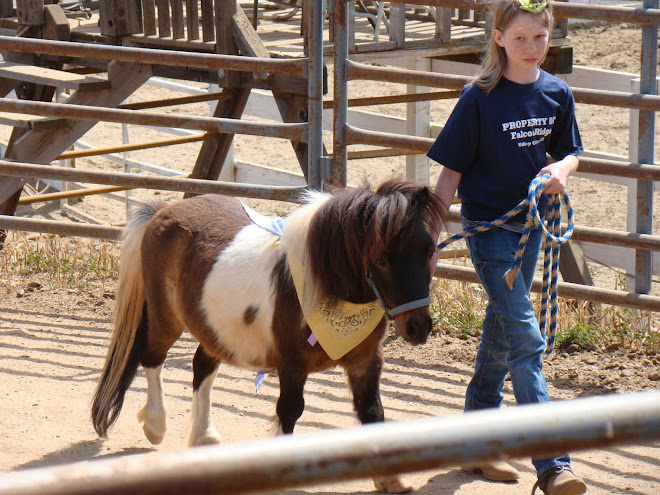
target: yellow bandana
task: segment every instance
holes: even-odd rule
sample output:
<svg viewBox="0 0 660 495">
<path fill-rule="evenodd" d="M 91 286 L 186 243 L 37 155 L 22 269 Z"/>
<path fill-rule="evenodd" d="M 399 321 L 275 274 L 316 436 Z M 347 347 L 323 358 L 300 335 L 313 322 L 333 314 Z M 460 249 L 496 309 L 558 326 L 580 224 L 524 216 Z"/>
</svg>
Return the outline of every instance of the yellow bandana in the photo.
<svg viewBox="0 0 660 495">
<path fill-rule="evenodd" d="M 384 316 L 384 311 L 379 302 L 375 301 L 365 304 L 356 304 L 346 301 L 339 301 L 335 306 L 322 299 L 312 284 L 308 286 L 309 276 L 305 266 L 306 258 L 306 236 L 311 218 L 320 205 L 327 197 L 317 195 L 315 202 L 300 208 L 287 218 L 281 239 L 282 244 L 287 253 L 287 257 L 295 288 L 304 316 L 314 335 L 324 350 L 332 360 L 337 360 L 361 343 L 376 327 Z"/>
<path fill-rule="evenodd" d="M 362 304 L 356 304 L 346 301 L 340 301 L 335 305 L 331 305 L 322 300 L 310 301 L 305 297 L 305 281 L 303 264 L 289 254 L 289 265 L 296 290 L 306 320 L 318 342 L 331 359 L 336 360 L 343 356 L 363 341 L 376 327 L 384 316 L 384 310 L 378 301 Z"/>
</svg>

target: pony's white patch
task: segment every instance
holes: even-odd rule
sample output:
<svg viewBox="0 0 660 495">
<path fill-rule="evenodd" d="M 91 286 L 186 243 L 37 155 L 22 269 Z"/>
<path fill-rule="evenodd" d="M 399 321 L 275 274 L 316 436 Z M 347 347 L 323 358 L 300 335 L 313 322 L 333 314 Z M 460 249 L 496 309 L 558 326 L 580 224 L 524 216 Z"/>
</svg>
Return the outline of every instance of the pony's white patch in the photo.
<svg viewBox="0 0 660 495">
<path fill-rule="evenodd" d="M 229 245 L 221 252 L 211 270 L 204 285 L 201 303 L 209 324 L 214 331 L 220 344 L 225 349 L 233 354 L 235 365 L 250 368 L 263 368 L 267 366 L 266 357 L 273 348 L 274 342 L 271 328 L 273 315 L 275 289 L 270 280 L 275 264 L 278 258 L 277 236 L 255 225 L 248 225 L 240 231 Z M 249 308 L 256 308 L 255 319 L 248 325 L 245 320 L 245 311 Z"/>
<path fill-rule="evenodd" d="M 189 446 L 195 446 L 220 443 L 221 437 L 214 427 L 211 412 L 211 393 L 214 381 L 217 375 L 218 367 L 207 377 L 202 382 L 199 388 L 193 392 L 192 409 L 192 422 L 191 433 L 189 439 Z"/>
<path fill-rule="evenodd" d="M 310 280 L 307 246 L 307 239 L 309 231 L 309 225 L 313 216 L 324 202 L 330 199 L 330 195 L 316 191 L 311 191 L 306 194 L 307 203 L 293 212 L 287 219 L 285 223 L 281 240 L 282 245 L 288 254 L 301 262 L 303 266 L 303 273 L 304 280 Z M 316 300 L 317 296 L 314 284 L 306 284 L 303 304 Z"/>
<path fill-rule="evenodd" d="M 147 403 L 138 413 L 138 421 L 143 422 L 143 428 L 146 438 L 153 444 L 157 444 L 161 443 L 166 431 L 166 410 L 164 402 L 164 397 L 162 379 L 162 365 L 152 368 L 144 368 L 145 376 L 147 383 Z"/>
</svg>

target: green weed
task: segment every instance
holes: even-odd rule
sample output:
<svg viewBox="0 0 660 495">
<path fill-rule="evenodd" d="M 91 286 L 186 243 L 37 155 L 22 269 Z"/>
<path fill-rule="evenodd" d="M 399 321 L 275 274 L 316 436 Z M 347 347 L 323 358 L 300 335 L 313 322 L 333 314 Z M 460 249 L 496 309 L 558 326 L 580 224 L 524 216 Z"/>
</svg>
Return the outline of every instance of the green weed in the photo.
<svg viewBox="0 0 660 495">
<path fill-rule="evenodd" d="M 574 345 L 583 350 L 590 350 L 610 348 L 618 348 L 631 350 L 660 351 L 660 333 L 657 328 L 653 328 L 651 312 L 639 311 L 626 308 L 560 298 L 555 346 L 559 351 Z M 482 322 L 487 304 L 487 298 L 480 285 L 443 279 L 438 279 L 433 288 L 431 310 L 435 324 L 435 330 L 453 335 L 463 339 L 480 335 Z M 540 297 L 533 297 L 533 302 L 538 316 L 540 302 Z"/>
</svg>

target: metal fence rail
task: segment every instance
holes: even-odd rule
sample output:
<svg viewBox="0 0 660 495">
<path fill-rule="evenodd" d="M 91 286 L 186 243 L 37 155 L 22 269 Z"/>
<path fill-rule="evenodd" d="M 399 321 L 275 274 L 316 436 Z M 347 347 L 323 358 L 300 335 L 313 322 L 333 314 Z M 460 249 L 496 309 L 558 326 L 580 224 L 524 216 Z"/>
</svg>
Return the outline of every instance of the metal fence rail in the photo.
<svg viewBox="0 0 660 495">
<path fill-rule="evenodd" d="M 288 436 L 242 444 L 197 447 L 181 452 L 151 454 L 93 461 L 86 463 L 16 472 L 0 477 L 0 495 L 177 495 L 248 494 L 377 475 L 410 472 L 506 457 L 549 456 L 564 452 L 589 449 L 625 443 L 651 442 L 660 438 L 660 391 L 615 395 L 496 410 L 484 410 L 450 417 L 376 424 L 312 435 Z"/>
</svg>

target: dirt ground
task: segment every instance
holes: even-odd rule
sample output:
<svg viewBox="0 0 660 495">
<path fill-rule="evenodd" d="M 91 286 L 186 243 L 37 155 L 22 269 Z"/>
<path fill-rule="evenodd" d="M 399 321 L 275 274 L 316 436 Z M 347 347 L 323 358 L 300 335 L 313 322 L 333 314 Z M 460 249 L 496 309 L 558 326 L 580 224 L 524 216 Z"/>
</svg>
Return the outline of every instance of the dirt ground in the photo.
<svg viewBox="0 0 660 495">
<path fill-rule="evenodd" d="M 123 412 L 107 439 L 98 439 L 88 418 L 91 398 L 104 358 L 112 316 L 114 282 L 83 289 L 51 286 L 38 277 L 0 272 L 0 439 L 0 472 L 66 464 L 114 456 L 138 455 L 186 448 L 192 388 L 191 360 L 196 344 L 189 336 L 180 340 L 170 353 L 164 373 L 169 429 L 161 446 L 153 447 L 145 438 L 135 416 L 146 400 L 146 383 L 141 370 L 127 395 Z M 382 397 L 388 421 L 460 414 L 478 339 L 462 341 L 439 332 L 425 346 L 413 348 L 392 336 L 385 343 L 386 362 L 382 382 Z M 545 369 L 552 400 L 563 400 L 586 396 L 660 389 L 660 356 L 614 350 L 597 352 L 556 353 L 546 358 Z M 252 372 L 222 366 L 212 395 L 215 424 L 227 445 L 270 436 L 278 388 L 276 377 L 268 376 L 259 393 L 255 393 Z M 574 452 L 574 470 L 587 481 L 590 494 L 660 495 L 660 441 L 647 444 Z M 639 72 L 639 28 L 592 25 L 572 31 L 576 63 L 630 72 Z M 356 426 L 344 376 L 338 369 L 312 375 L 306 388 L 306 409 L 295 432 L 302 434 Z M 512 464 L 522 471 L 522 479 L 514 484 L 493 483 L 450 467 L 405 476 L 419 495 L 443 494 L 504 495 L 528 494 L 536 478 L 528 459 L 513 459 Z M 574 178 L 568 185 L 581 223 L 589 225 L 601 221 L 625 231 L 625 191 L 621 187 Z M 586 148 L 625 155 L 627 151 L 627 113 L 580 107 L 578 115 Z M 250 138 L 237 141 L 236 157 L 258 162 L 255 157 L 277 155 L 278 164 L 295 163 L 288 143 L 267 144 Z M 357 180 L 366 175 L 375 183 L 385 176 L 401 172 L 401 160 L 390 159 L 355 163 L 350 179 Z M 369 479 L 294 490 L 286 493 L 360 494 L 374 492 Z M 87 199 L 78 205 L 101 217 L 112 211 L 107 200 Z M 176 162 L 191 167 L 197 150 L 193 145 L 177 147 Z M 135 159 L 162 160 L 172 165 L 172 156 L 159 152 L 133 153 Z M 93 131 L 102 142 L 117 139 L 118 126 Z M 22 213 L 54 219 L 57 213 L 43 208 L 22 209 Z M 352 96 L 382 92 L 382 88 L 355 85 Z M 433 119 L 443 122 L 450 107 L 433 104 Z M 286 206 L 258 204 L 262 209 L 279 214 L 287 213 Z M 609 289 L 616 274 L 605 268 L 602 283 Z M 515 405 L 507 383 L 505 408 Z M 89 159 L 83 166 L 106 166 L 100 159 Z M 382 110 L 395 114 L 406 110 L 396 107 Z M 175 193 L 162 193 L 162 200 L 177 197 Z M 155 138 L 150 130 L 141 139 Z M 596 200 L 608 193 L 609 201 Z"/>
</svg>

